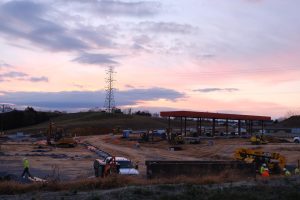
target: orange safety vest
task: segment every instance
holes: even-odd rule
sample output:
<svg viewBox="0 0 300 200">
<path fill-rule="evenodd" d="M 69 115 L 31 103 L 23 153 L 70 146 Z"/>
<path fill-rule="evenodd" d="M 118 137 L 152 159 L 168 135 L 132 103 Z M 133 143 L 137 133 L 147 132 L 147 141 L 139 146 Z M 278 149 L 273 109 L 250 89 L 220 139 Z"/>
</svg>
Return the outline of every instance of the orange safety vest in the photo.
<svg viewBox="0 0 300 200">
<path fill-rule="evenodd" d="M 262 172 L 262 177 L 269 177 L 270 175 L 268 170 L 264 170 L 263 174 Z"/>
</svg>

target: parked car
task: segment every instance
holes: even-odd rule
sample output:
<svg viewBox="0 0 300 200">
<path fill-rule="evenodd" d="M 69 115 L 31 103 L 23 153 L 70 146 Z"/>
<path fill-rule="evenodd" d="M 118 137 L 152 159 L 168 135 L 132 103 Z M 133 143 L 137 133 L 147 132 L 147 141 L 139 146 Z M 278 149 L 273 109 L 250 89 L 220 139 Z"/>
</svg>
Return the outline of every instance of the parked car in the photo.
<svg viewBox="0 0 300 200">
<path fill-rule="evenodd" d="M 293 143 L 300 143 L 300 137 L 294 137 L 293 141 L 295 142 Z"/>
<path fill-rule="evenodd" d="M 105 168 L 107 168 L 107 166 L 111 166 L 115 165 L 117 173 L 123 175 L 139 175 L 138 166 L 133 164 L 134 163 L 130 160 L 124 157 L 107 157 L 105 160 L 97 159 L 94 161 L 94 165 L 95 175 L 97 177 L 101 176 L 102 177 L 108 175 L 109 173 L 105 171 Z"/>
</svg>

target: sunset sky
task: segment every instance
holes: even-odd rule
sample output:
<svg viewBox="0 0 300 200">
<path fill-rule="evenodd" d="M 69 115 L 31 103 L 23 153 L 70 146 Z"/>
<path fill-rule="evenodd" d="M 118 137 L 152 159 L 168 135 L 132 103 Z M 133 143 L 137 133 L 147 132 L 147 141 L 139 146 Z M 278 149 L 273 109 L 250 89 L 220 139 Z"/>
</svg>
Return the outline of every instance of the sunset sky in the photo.
<svg viewBox="0 0 300 200">
<path fill-rule="evenodd" d="M 158 1 L 104 0 L 0 0 L 0 103 L 13 103 L 17 107 L 22 108 L 28 105 L 43 110 L 77 111 L 97 107 L 104 107 L 105 69 L 109 66 L 115 66 L 115 81 L 115 99 L 117 107 L 147 110 L 154 112 L 166 110 L 187 110 L 266 115 L 276 118 L 284 115 L 289 111 L 299 112 L 300 106 L 300 0 L 162 0 Z"/>
</svg>

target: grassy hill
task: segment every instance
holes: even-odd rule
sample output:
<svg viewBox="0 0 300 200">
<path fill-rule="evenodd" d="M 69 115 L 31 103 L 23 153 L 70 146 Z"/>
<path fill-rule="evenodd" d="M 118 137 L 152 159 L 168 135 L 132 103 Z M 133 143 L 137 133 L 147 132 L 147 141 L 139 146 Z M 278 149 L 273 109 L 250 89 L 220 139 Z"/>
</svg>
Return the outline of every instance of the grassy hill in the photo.
<svg viewBox="0 0 300 200">
<path fill-rule="evenodd" d="M 295 115 L 297 116 L 292 116 L 286 119 L 279 123 L 279 125 L 283 127 L 296 128 L 300 128 L 300 115 Z"/>
<path fill-rule="evenodd" d="M 109 133 L 114 128 L 120 127 L 122 129 L 144 130 L 147 129 L 163 129 L 168 127 L 168 123 L 167 119 L 157 118 L 145 116 L 135 115 L 112 114 L 97 112 L 82 112 L 78 113 L 74 113 L 62 114 L 60 116 L 56 117 L 39 124 L 11 130 L 8 132 L 14 132 L 19 131 L 28 132 L 32 133 L 45 132 L 48 127 L 50 120 L 58 126 L 62 127 L 68 132 L 79 135 L 85 135 L 102 134 Z M 173 121 L 171 126 L 180 126 L 180 121 Z"/>
</svg>

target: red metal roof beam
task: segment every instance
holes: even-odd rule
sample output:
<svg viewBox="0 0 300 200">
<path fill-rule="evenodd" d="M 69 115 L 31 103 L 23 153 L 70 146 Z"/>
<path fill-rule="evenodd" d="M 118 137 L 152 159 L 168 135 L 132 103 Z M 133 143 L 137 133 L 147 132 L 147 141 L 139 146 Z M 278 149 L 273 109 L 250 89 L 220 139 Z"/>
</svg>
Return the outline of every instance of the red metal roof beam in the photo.
<svg viewBox="0 0 300 200">
<path fill-rule="evenodd" d="M 218 113 L 204 112 L 184 111 L 163 111 L 159 114 L 163 117 L 178 117 L 197 118 L 202 118 L 221 119 L 240 120 L 249 120 L 266 121 L 270 121 L 271 119 L 271 117 L 267 116 L 262 116 L 248 115 L 232 114 Z"/>
</svg>

